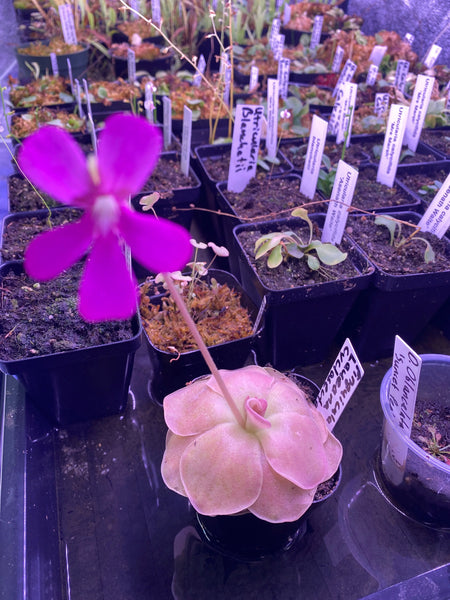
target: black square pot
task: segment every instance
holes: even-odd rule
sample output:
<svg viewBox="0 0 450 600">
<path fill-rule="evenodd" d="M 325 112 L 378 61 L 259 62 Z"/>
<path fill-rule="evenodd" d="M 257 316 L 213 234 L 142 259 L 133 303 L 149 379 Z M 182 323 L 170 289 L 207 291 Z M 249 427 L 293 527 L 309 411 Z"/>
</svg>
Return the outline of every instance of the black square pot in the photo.
<svg viewBox="0 0 450 600">
<path fill-rule="evenodd" d="M 239 233 L 246 231 L 258 231 L 262 234 L 289 229 L 296 225 L 305 224 L 300 219 L 290 218 L 252 224 L 238 225 L 233 232 L 239 251 L 238 255 L 242 286 L 255 301 L 262 302 L 263 298 L 266 306 L 265 315 L 264 341 L 260 353 L 274 368 L 282 370 L 319 362 L 325 358 L 345 318 L 362 291 L 368 287 L 373 273 L 373 268 L 353 243 L 344 240 L 344 248 L 349 254 L 349 259 L 357 271 L 355 276 L 345 279 L 279 290 L 268 288 L 262 281 L 250 261 L 239 240 Z M 325 215 L 310 215 L 311 220 L 320 226 L 324 224 Z"/>
<path fill-rule="evenodd" d="M 53 424 L 63 426 L 82 421 L 118 414 L 125 409 L 133 367 L 135 352 L 141 344 L 141 324 L 137 315 L 132 318 L 132 335 L 129 339 L 80 349 L 14 360 L 0 360 L 0 369 L 5 373 L 16 376 L 23 385 L 29 398 L 34 402 Z M 12 269 L 17 275 L 23 272 L 23 262 L 13 261 L 0 266 L 0 278 Z"/>
<path fill-rule="evenodd" d="M 152 400 L 162 404 L 164 397 L 170 393 L 184 386 L 190 381 L 198 377 L 209 373 L 209 370 L 200 351 L 196 350 L 182 353 L 177 356 L 172 353 L 156 348 L 147 334 L 144 327 L 144 338 L 146 342 L 150 362 L 149 383 L 148 390 Z M 251 299 L 233 275 L 218 269 L 209 269 L 207 279 L 215 278 L 221 284 L 227 284 L 235 290 L 241 293 L 241 305 L 247 309 L 254 324 L 254 335 L 216 345 L 208 348 L 216 365 L 220 369 L 234 369 L 242 367 L 253 355 L 258 339 L 261 334 L 261 329 L 258 325 L 258 319 L 259 305 Z M 165 294 L 151 296 L 151 303 L 160 303 Z"/>
<path fill-rule="evenodd" d="M 364 361 L 373 360 L 392 355 L 395 341 L 395 335 L 399 335 L 406 343 L 412 344 L 417 337 L 450 296 L 450 268 L 440 272 L 397 275 L 389 274 L 374 263 L 375 271 L 370 287 L 362 292 L 343 326 L 342 333 L 343 337 L 350 337 L 360 359 Z M 410 212 L 389 213 L 400 219 L 418 223 L 420 215 Z M 448 239 L 446 254 L 450 260 L 450 242 Z M 362 217 L 350 215 L 348 223 L 351 227 L 352 220 Z M 370 262 L 370 257 L 362 245 L 361 250 Z M 356 238 L 351 238 L 356 242 Z"/>
</svg>

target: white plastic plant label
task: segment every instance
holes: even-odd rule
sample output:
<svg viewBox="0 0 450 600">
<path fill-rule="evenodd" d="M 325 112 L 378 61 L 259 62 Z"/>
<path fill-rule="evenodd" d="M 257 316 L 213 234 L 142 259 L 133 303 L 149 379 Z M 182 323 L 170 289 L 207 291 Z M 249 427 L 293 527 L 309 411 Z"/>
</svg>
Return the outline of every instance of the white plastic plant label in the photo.
<svg viewBox="0 0 450 600">
<path fill-rule="evenodd" d="M 411 45 L 414 41 L 415 37 L 414 35 L 410 33 L 406 33 L 404 37 L 404 40 Z"/>
<path fill-rule="evenodd" d="M 205 58 L 203 54 L 201 54 L 198 60 L 197 66 L 197 70 L 193 78 L 193 85 L 196 87 L 200 87 L 202 80 L 202 75 L 204 74 L 206 66 L 206 62 Z"/>
<path fill-rule="evenodd" d="M 86 79 L 82 79 L 85 96 L 85 101 L 87 112 L 88 127 L 90 135 L 93 148 L 94 154 L 97 154 L 97 138 L 96 131 L 93 119 L 91 104 L 90 100 L 89 89 L 88 84 Z"/>
<path fill-rule="evenodd" d="M 369 61 L 378 67 L 379 67 L 384 56 L 386 52 L 387 48 L 386 46 L 375 45 L 373 48 L 371 53 L 369 57 Z"/>
<path fill-rule="evenodd" d="M 352 80 L 353 77 L 356 70 L 357 66 L 354 62 L 348 59 L 345 64 L 341 72 L 338 80 L 332 94 L 333 97 L 336 96 L 338 90 L 341 85 Z"/>
<path fill-rule="evenodd" d="M 423 60 L 423 64 L 429 69 L 433 67 L 442 51 L 442 47 L 438 45 L 434 44 L 433 43 L 427 54 Z"/>
<path fill-rule="evenodd" d="M 57 59 L 56 55 L 53 51 L 51 54 L 50 52 L 50 58 L 52 70 L 52 72 L 55 77 L 59 76 L 59 71 Z"/>
<path fill-rule="evenodd" d="M 279 34 L 276 39 L 273 50 L 274 58 L 274 59 L 278 61 L 282 58 L 284 49 L 285 39 L 285 35 L 281 34 Z"/>
<path fill-rule="evenodd" d="M 291 18 L 291 5 L 286 3 L 284 6 L 283 17 L 283 25 L 286 26 L 289 22 Z"/>
<path fill-rule="evenodd" d="M 67 66 L 69 77 L 70 84 L 71 90 L 72 95 L 75 96 L 75 89 L 73 77 L 72 70 L 71 62 L 69 58 L 67 58 Z"/>
<path fill-rule="evenodd" d="M 167 96 L 163 96 L 163 131 L 164 149 L 167 150 L 169 149 L 172 139 L 172 118 L 171 99 Z"/>
<path fill-rule="evenodd" d="M 281 23 L 279 18 L 278 18 L 273 19 L 270 35 L 269 41 L 269 45 L 273 53 L 275 49 L 275 44 L 277 43 L 277 39 L 280 32 Z"/>
<path fill-rule="evenodd" d="M 389 187 L 393 186 L 399 159 L 402 147 L 402 143 L 406 125 L 406 121 L 409 111 L 408 107 L 403 105 L 393 104 L 390 109 L 382 151 L 377 174 L 377 182 L 387 185 Z"/>
<path fill-rule="evenodd" d="M 358 176 L 358 171 L 354 168 L 342 160 L 339 160 L 331 196 L 330 203 L 329 203 L 323 228 L 321 241 L 331 243 L 336 245 L 341 243 L 348 216 L 348 207 L 351 205 Z"/>
<path fill-rule="evenodd" d="M 155 24 L 159 26 L 161 23 L 161 11 L 160 0 L 151 0 L 151 8 L 152 20 Z"/>
<path fill-rule="evenodd" d="M 316 191 L 317 183 L 323 154 L 325 145 L 328 126 L 327 122 L 317 115 L 313 115 L 307 150 L 300 187 L 300 192 L 308 198 L 313 199 Z"/>
<path fill-rule="evenodd" d="M 256 89 L 258 84 L 259 72 L 259 70 L 257 66 L 253 65 L 252 64 L 250 72 L 249 89 L 250 92 Z"/>
<path fill-rule="evenodd" d="M 311 37 L 310 48 L 311 50 L 315 48 L 319 45 L 322 32 L 324 18 L 323 15 L 315 15 L 313 23 L 313 27 Z"/>
<path fill-rule="evenodd" d="M 399 90 L 404 95 L 406 80 L 409 72 L 409 68 L 410 64 L 409 61 L 403 60 L 398 60 L 397 63 L 395 76 L 394 83 L 394 87 Z"/>
<path fill-rule="evenodd" d="M 227 187 L 229 191 L 239 193 L 243 191 L 251 179 L 255 176 L 256 172 L 264 110 L 263 105 L 248 105 L 238 104 L 236 107 L 235 122 L 234 126 L 229 170 Z"/>
<path fill-rule="evenodd" d="M 269 158 L 275 158 L 277 153 L 278 119 L 279 84 L 277 79 L 272 78 L 268 78 L 267 83 L 267 123 L 266 146 L 267 154 Z"/>
<path fill-rule="evenodd" d="M 181 159 L 180 163 L 181 171 L 187 178 L 189 176 L 190 160 L 191 143 L 192 131 L 192 110 L 185 106 L 184 105 L 183 112 L 182 142 L 181 147 Z"/>
<path fill-rule="evenodd" d="M 75 79 L 75 95 L 77 103 L 79 116 L 82 118 L 84 117 L 84 112 L 82 107 L 81 96 L 81 87 L 78 79 Z"/>
<path fill-rule="evenodd" d="M 223 51 L 221 58 L 221 75 L 223 78 L 224 83 L 223 100 L 226 105 L 229 106 L 230 99 L 231 79 L 231 65 L 229 57 L 227 53 Z"/>
<path fill-rule="evenodd" d="M 419 223 L 420 230 L 432 233 L 439 238 L 443 237 L 450 226 L 450 174 L 449 174 L 422 217 Z"/>
<path fill-rule="evenodd" d="M 139 0 L 129 0 L 129 6 L 130 6 L 132 10 L 130 16 L 130 17 L 132 20 L 136 20 L 138 17 L 139 16 L 135 13 L 138 12 L 140 8 L 139 4 Z"/>
<path fill-rule="evenodd" d="M 64 4 L 58 6 L 58 8 L 61 24 L 64 39 L 66 44 L 77 44 L 78 41 L 77 38 L 73 14 L 72 8 L 70 4 Z"/>
<path fill-rule="evenodd" d="M 382 115 L 389 110 L 389 102 L 390 98 L 389 93 L 376 93 L 374 103 L 374 113 L 378 116 Z"/>
<path fill-rule="evenodd" d="M 426 115 L 434 84 L 435 78 L 422 75 L 418 75 L 417 77 L 406 126 L 405 133 L 404 142 L 412 152 L 416 152 L 423 125 Z"/>
<path fill-rule="evenodd" d="M 134 83 L 136 79 L 136 64 L 135 53 L 131 48 L 127 48 L 127 59 L 128 79 L 129 83 L 134 84 Z"/>
<path fill-rule="evenodd" d="M 338 73 L 340 70 L 342 61 L 344 54 L 344 50 L 339 44 L 336 48 L 335 53 L 333 59 L 331 70 L 334 73 Z"/>
<path fill-rule="evenodd" d="M 356 104 L 357 84 L 347 82 L 342 85 L 343 98 L 342 99 L 342 111 L 338 114 L 338 118 L 336 132 L 336 143 L 340 144 L 345 141 L 347 148 L 350 144 L 350 142 L 352 127 L 354 112 Z"/>
<path fill-rule="evenodd" d="M 279 84 L 279 92 L 281 98 L 286 99 L 288 95 L 290 68 L 291 60 L 286 58 L 281 58 L 278 63 L 278 70 L 277 77 Z"/>
<path fill-rule="evenodd" d="M 333 365 L 330 370 L 317 398 L 317 407 L 319 411 L 325 419 L 329 429 L 331 432 L 362 378 L 364 374 L 363 368 L 349 339 L 346 339 Z"/>
<path fill-rule="evenodd" d="M 369 85 L 375 85 L 376 83 L 378 72 L 378 66 L 372 63 L 369 67 L 366 80 L 366 84 Z"/>
<path fill-rule="evenodd" d="M 422 362 L 421 357 L 416 353 L 397 335 L 395 341 L 391 379 L 388 394 L 388 399 L 390 414 L 395 427 L 403 432 L 406 436 L 410 438 Z M 400 468 L 404 467 L 407 454 L 407 445 L 403 443 L 397 434 L 389 429 L 387 431 L 390 454 L 395 464 Z"/>
</svg>

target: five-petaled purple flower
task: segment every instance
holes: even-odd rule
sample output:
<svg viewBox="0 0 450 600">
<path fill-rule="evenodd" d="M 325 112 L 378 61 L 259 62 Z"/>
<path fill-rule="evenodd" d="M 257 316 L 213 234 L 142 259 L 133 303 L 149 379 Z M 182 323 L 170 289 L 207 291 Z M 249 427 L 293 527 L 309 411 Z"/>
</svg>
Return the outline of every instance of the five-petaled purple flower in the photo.
<svg viewBox="0 0 450 600">
<path fill-rule="evenodd" d="M 125 244 L 129 246 L 132 254 L 139 263 L 153 272 L 168 272 L 182 269 L 190 258 L 192 249 L 187 231 L 173 222 L 136 212 L 129 205 L 129 197 L 139 192 L 157 163 L 162 145 L 160 131 L 143 118 L 120 113 L 109 118 L 99 136 L 98 156 L 90 156 L 86 159 L 81 149 L 68 133 L 54 126 L 46 126 L 25 140 L 19 154 L 18 161 L 22 170 L 32 183 L 58 201 L 84 210 L 80 220 L 45 232 L 30 242 L 25 255 L 25 269 L 30 276 L 43 282 L 55 277 L 89 252 L 79 290 L 79 312 L 88 322 L 129 318 L 137 309 L 137 282 L 127 264 L 125 253 Z"/>
</svg>

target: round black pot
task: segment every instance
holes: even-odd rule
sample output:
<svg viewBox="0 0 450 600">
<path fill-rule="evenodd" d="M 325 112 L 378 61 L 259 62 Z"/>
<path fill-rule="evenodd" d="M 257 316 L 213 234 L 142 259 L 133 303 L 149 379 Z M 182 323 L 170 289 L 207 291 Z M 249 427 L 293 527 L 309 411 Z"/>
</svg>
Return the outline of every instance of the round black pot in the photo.
<svg viewBox="0 0 450 600">
<path fill-rule="evenodd" d="M 148 390 L 151 397 L 158 403 L 162 404 L 164 397 L 170 393 L 184 386 L 190 381 L 209 372 L 208 368 L 199 349 L 183 353 L 178 356 L 155 347 L 144 329 L 144 338 L 146 342 L 150 363 L 149 383 Z M 248 337 L 208 347 L 218 369 L 234 369 L 242 367 L 252 354 L 256 344 L 256 339 L 261 333 L 262 328 L 256 325 L 254 334 Z M 216 269 L 209 269 L 207 279 L 215 278 L 221 284 L 227 284 L 241 294 L 241 303 L 248 311 L 254 324 L 257 323 L 258 311 L 258 305 L 250 299 L 234 276 L 227 272 Z M 150 297 L 152 303 L 161 303 L 164 293 Z"/>
<path fill-rule="evenodd" d="M 316 496 L 312 504 L 302 517 L 292 522 L 272 523 L 263 520 L 248 512 L 238 515 L 206 516 L 196 512 L 198 530 L 204 541 L 216 550 L 225 555 L 241 561 L 250 561 L 261 560 L 268 556 L 286 551 L 293 547 L 307 533 L 307 522 L 316 508 L 334 495 L 340 484 L 342 476 L 342 469 L 340 465 L 338 471 L 332 476 L 333 488 L 325 495 L 320 497 Z"/>
<path fill-rule="evenodd" d="M 67 54 L 61 54 L 56 56 L 60 76 L 69 78 L 69 71 L 66 59 L 70 59 L 73 79 L 77 78 L 81 80 L 81 78 L 86 76 L 89 54 L 89 46 L 84 45 L 84 49 L 78 52 Z M 16 56 L 18 64 L 19 74 L 19 79 L 23 84 L 32 80 L 32 74 L 26 64 L 36 62 L 39 66 L 39 71 L 41 76 L 47 72 L 51 74 L 52 69 L 50 56 L 35 56 L 19 53 L 16 47 Z M 30 44 L 23 44 L 18 48 L 27 48 Z"/>
</svg>

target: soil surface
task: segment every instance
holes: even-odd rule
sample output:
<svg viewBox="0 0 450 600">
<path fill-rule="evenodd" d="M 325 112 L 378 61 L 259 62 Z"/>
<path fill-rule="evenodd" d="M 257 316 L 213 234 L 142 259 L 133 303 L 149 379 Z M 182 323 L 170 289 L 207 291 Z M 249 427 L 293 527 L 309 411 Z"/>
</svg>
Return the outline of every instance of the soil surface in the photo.
<svg viewBox="0 0 450 600">
<path fill-rule="evenodd" d="M 47 203 L 49 207 L 60 206 L 60 204 L 44 193 L 37 193 L 28 180 L 19 175 L 14 175 L 8 178 L 8 187 L 9 201 L 10 205 L 9 210 L 11 213 L 44 209 L 45 207 L 40 196 L 42 196 Z"/>
<path fill-rule="evenodd" d="M 226 148 L 228 149 L 218 151 L 217 155 L 202 158 L 201 160 L 209 178 L 215 182 L 228 181 L 229 167 L 231 155 L 231 148 Z M 290 170 L 291 168 L 289 164 L 280 157 L 281 163 L 279 164 L 273 164 L 267 161 L 266 164 L 272 175 L 277 175 Z M 267 171 L 258 165 L 257 168 L 257 173 L 259 173 L 263 176 L 267 176 Z M 260 150 L 260 159 L 264 160 L 264 153 Z"/>
<path fill-rule="evenodd" d="M 0 360 L 14 360 L 99 345 L 131 338 L 133 334 L 130 321 L 113 321 L 95 324 L 85 322 L 77 312 L 77 294 L 83 263 L 78 263 L 58 277 L 46 283 L 37 283 L 25 274 L 17 275 L 11 270 L 3 274 L 1 284 L 0 337 Z"/>
<path fill-rule="evenodd" d="M 25 249 L 33 238 L 41 232 L 75 220 L 80 218 L 81 210 L 69 209 L 59 209 L 50 216 L 47 211 L 43 214 L 32 216 L 27 216 L 21 215 L 16 218 L 12 219 L 7 223 L 3 225 L 2 245 L 0 251 L 3 261 L 12 260 L 22 260 Z"/>
<path fill-rule="evenodd" d="M 396 185 L 391 188 L 376 181 L 377 175 L 377 168 L 365 168 L 360 169 L 352 204 L 353 207 L 369 211 L 378 209 L 391 207 L 395 208 L 402 207 L 411 207 L 418 203 L 416 199 Z"/>
<path fill-rule="evenodd" d="M 443 169 L 438 170 L 432 170 L 428 173 L 424 173 L 415 171 L 403 172 L 405 171 L 397 171 L 397 179 L 419 196 L 424 203 L 428 205 L 434 198 L 438 190 L 435 186 L 435 181 L 443 183 L 448 175 L 447 171 Z"/>
<path fill-rule="evenodd" d="M 303 171 L 306 156 L 308 140 L 300 140 L 295 142 L 281 142 L 280 149 L 296 170 Z M 362 148 L 360 144 L 352 144 L 345 150 L 345 162 L 351 165 L 357 166 L 364 162 L 369 162 L 369 154 Z M 335 167 L 341 158 L 342 150 L 342 144 L 338 144 L 329 141 L 325 143 L 324 153 L 330 160 L 332 165 Z M 326 166 L 322 161 L 322 167 Z"/>
<path fill-rule="evenodd" d="M 434 402 L 430 397 L 424 400 L 419 396 L 416 401 L 415 414 L 412 427 L 411 438 L 417 445 L 440 461 L 450 465 L 450 406 L 445 404 L 441 401 Z"/>
<path fill-rule="evenodd" d="M 424 142 L 432 147 L 448 156 L 450 153 L 450 130 L 437 131 L 428 129 L 423 129 L 420 137 L 420 141 Z"/>
<path fill-rule="evenodd" d="M 253 267 L 261 280 L 266 287 L 273 290 L 279 290 L 288 289 L 305 285 L 312 285 L 334 280 L 348 279 L 360 274 L 349 258 L 335 266 L 325 266 L 317 271 L 312 271 L 308 266 L 305 260 L 301 260 L 289 257 L 281 263 L 279 267 L 274 269 L 267 266 L 267 256 L 256 260 L 254 256 L 255 243 L 262 235 L 260 231 L 243 231 L 238 234 L 239 241 L 244 249 Z M 275 227 L 270 231 L 281 231 L 290 229 L 306 240 L 309 232 L 308 227 L 286 227 Z M 321 230 L 316 226 L 316 230 L 313 239 L 321 239 Z M 348 248 L 345 242 L 338 246 L 344 253 Z"/>
<path fill-rule="evenodd" d="M 160 194 L 161 198 L 172 198 L 174 194 L 173 190 L 185 188 L 191 188 L 199 184 L 191 176 L 187 177 L 181 172 L 180 159 L 178 155 L 175 159 L 162 154 L 151 176 L 142 189 L 142 192 L 150 193 L 156 191 Z M 157 203 L 155 209 L 157 210 Z"/>
<path fill-rule="evenodd" d="M 440 240 L 432 234 L 420 232 L 416 235 L 429 241 L 436 255 L 435 262 L 426 263 L 424 259 L 425 244 L 420 240 L 412 238 L 407 244 L 395 247 L 390 245 L 390 235 L 388 227 L 374 224 L 375 217 L 370 216 L 350 217 L 345 230 L 368 255 L 371 261 L 384 271 L 392 275 L 403 275 L 415 273 L 429 273 L 450 270 L 450 242 L 445 238 Z M 401 234 L 406 240 L 415 229 L 402 223 Z M 406 221 L 417 223 L 408 217 L 399 217 Z"/>
<path fill-rule="evenodd" d="M 265 173 L 261 173 L 248 184 L 244 191 L 238 194 L 222 189 L 223 193 L 238 217 L 244 221 L 250 220 L 255 222 L 280 217 L 288 217 L 294 208 L 307 204 L 309 213 L 326 211 L 327 204 L 319 194 L 315 195 L 313 205 L 307 197 L 300 193 L 300 179 L 296 177 L 269 178 Z"/>
</svg>

